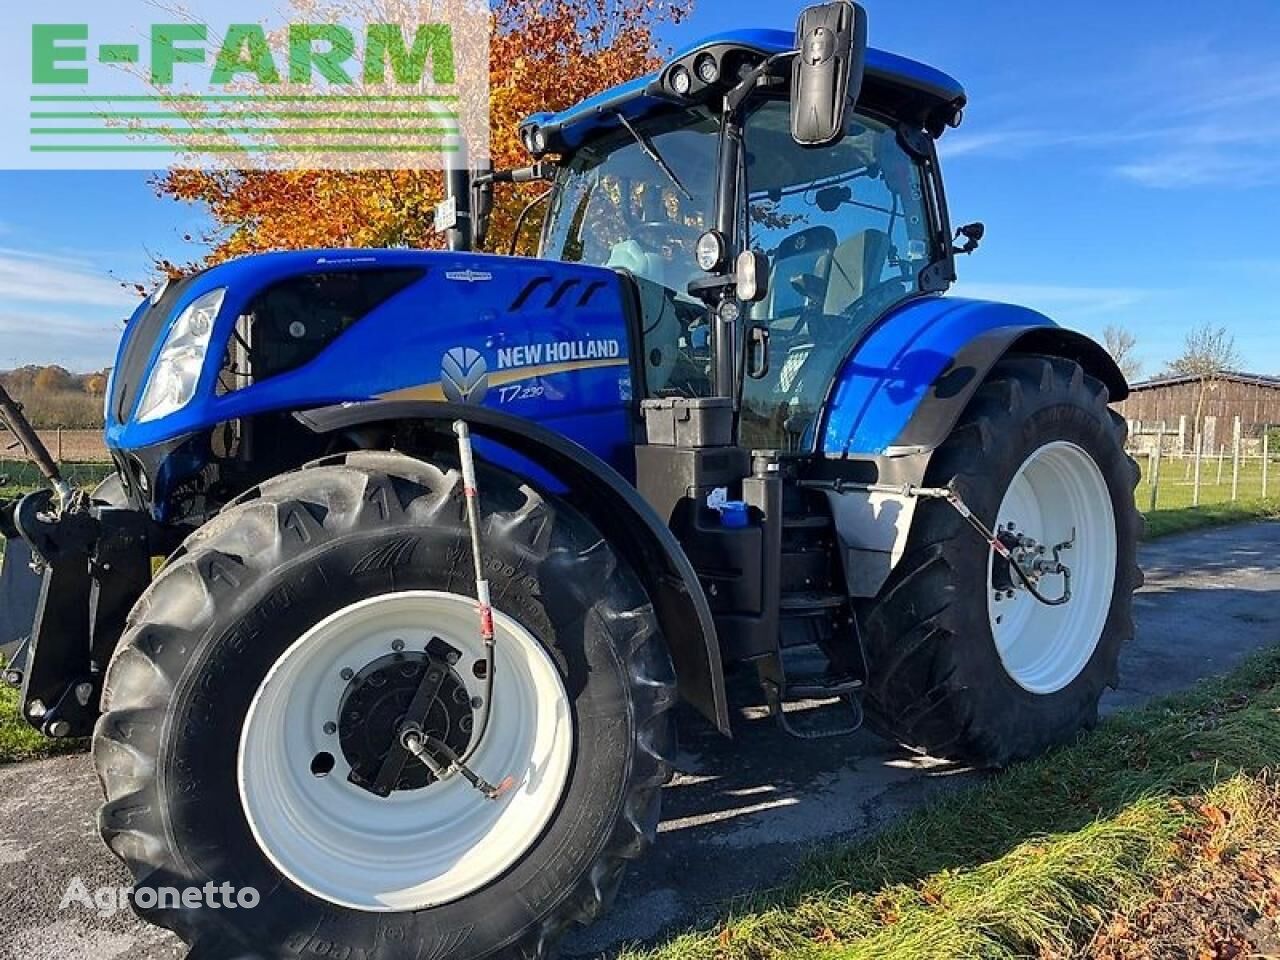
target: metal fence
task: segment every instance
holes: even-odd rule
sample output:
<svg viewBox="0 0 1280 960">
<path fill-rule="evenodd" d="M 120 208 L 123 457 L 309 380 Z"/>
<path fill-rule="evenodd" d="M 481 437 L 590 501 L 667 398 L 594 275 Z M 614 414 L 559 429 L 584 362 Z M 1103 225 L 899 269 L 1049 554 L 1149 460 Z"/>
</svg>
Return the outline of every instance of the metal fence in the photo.
<svg viewBox="0 0 1280 960">
<path fill-rule="evenodd" d="M 1137 495 L 1142 510 L 1172 509 L 1266 499 L 1280 496 L 1280 425 L 1242 423 L 1239 417 L 1221 423 L 1211 416 L 1196 425 L 1183 416 L 1177 424 L 1130 421 L 1129 449 L 1144 471 Z"/>
</svg>

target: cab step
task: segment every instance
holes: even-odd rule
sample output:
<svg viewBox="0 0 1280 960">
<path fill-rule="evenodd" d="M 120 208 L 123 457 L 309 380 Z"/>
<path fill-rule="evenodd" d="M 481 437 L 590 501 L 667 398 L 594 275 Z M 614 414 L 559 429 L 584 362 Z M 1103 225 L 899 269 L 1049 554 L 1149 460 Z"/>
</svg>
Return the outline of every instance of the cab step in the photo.
<svg viewBox="0 0 1280 960">
<path fill-rule="evenodd" d="M 784 518 L 783 527 L 787 530 L 809 530 L 824 531 L 832 528 L 833 524 L 830 516 L 812 515 L 789 515 Z"/>
<path fill-rule="evenodd" d="M 784 594 L 780 601 L 780 611 L 783 616 L 797 617 L 825 615 L 839 609 L 848 603 L 848 597 L 832 592 L 813 591 Z"/>
<path fill-rule="evenodd" d="M 815 741 L 851 736 L 861 729 L 865 720 L 860 698 L 864 685 L 860 680 L 829 678 L 807 678 L 781 686 L 767 679 L 762 683 L 769 711 L 779 726 L 787 735 L 800 740 Z M 787 705 L 832 700 L 827 706 L 815 707 L 809 712 L 813 715 L 800 724 L 795 718 L 798 710 L 788 714 Z M 846 710 L 852 715 L 847 718 L 838 720 L 833 716 Z"/>
<path fill-rule="evenodd" d="M 790 736 L 804 740 L 820 740 L 852 735 L 862 727 L 864 718 L 860 698 L 865 688 L 862 678 L 833 672 L 827 665 L 827 656 L 816 643 L 789 648 L 757 664 L 767 708 L 781 729 Z M 788 706 L 805 705 L 808 709 L 787 711 Z M 802 723 L 796 718 L 804 714 Z"/>
</svg>

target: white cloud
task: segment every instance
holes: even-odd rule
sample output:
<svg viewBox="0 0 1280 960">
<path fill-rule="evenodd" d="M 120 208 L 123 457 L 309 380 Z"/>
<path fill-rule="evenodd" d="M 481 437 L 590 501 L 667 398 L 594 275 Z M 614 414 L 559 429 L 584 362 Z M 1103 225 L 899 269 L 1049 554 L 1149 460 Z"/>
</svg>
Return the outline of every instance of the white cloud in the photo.
<svg viewBox="0 0 1280 960">
<path fill-rule="evenodd" d="M 945 159 L 953 159 L 961 156 L 1002 154 L 1020 151 L 1041 145 L 1044 131 L 1018 130 L 1005 130 L 980 133 L 958 133 L 945 135 L 940 142 L 939 150 Z"/>
<path fill-rule="evenodd" d="M 0 303 L 45 304 L 61 304 L 71 306 L 87 306 L 111 309 L 114 316 L 122 311 L 128 313 L 138 298 L 105 273 L 82 260 L 21 250 L 0 247 Z"/>
<path fill-rule="evenodd" d="M 1141 161 L 1115 166 L 1114 172 L 1126 179 L 1146 187 L 1161 189 L 1172 189 L 1220 185 L 1245 187 L 1260 186 L 1280 181 L 1280 171 L 1271 159 L 1222 147 L 1203 150 L 1174 150 Z"/>
<path fill-rule="evenodd" d="M 1099 315 L 1124 310 L 1152 298 L 1153 291 L 1137 288 L 1016 283 L 962 282 L 954 290 L 956 296 L 1000 302 L 1022 304 L 1041 311 L 1051 316 L 1066 314 L 1077 316 Z"/>
<path fill-rule="evenodd" d="M 12 248 L 0 247 L 0 369 L 23 365 L 57 363 L 75 371 L 98 370 L 111 363 L 121 334 L 122 323 L 137 305 L 138 297 L 83 258 Z"/>
<path fill-rule="evenodd" d="M 1187 48 L 1155 51 L 1135 64 L 1128 75 L 1102 81 L 1085 95 L 1098 105 L 1091 124 L 1073 129 L 1045 126 L 1043 121 L 1009 117 L 1004 127 L 944 137 L 939 148 L 945 159 L 972 156 L 1018 157 L 1049 149 L 1070 149 L 1100 153 L 1102 165 L 1114 175 L 1146 188 L 1175 189 L 1211 186 L 1246 188 L 1280 183 L 1280 167 L 1273 159 L 1280 150 L 1280 125 L 1274 119 L 1280 106 L 1280 67 L 1267 60 L 1242 61 L 1238 54 L 1219 52 L 1200 43 Z"/>
<path fill-rule="evenodd" d="M 30 311 L 0 307 L 0 369 L 32 364 L 56 363 L 76 372 L 100 370 L 112 363 L 121 334 L 122 324 L 106 315 L 99 319 L 84 318 L 61 312 L 40 310 Z"/>
</svg>

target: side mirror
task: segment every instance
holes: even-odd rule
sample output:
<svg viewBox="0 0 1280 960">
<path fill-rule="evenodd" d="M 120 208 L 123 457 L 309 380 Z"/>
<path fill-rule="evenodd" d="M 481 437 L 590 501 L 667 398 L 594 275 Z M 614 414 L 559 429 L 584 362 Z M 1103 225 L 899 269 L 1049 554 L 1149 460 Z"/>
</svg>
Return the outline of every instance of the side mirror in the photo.
<svg viewBox="0 0 1280 960">
<path fill-rule="evenodd" d="M 756 250 L 746 250 L 737 259 L 735 274 L 736 296 L 742 303 L 755 303 L 763 301 L 769 294 L 769 260 L 763 252 Z"/>
<path fill-rule="evenodd" d="M 960 227 L 956 233 L 956 240 L 964 240 L 963 245 L 953 247 L 954 253 L 958 254 L 967 255 L 974 253 L 979 247 L 985 236 L 985 225 L 979 221 Z"/>
<path fill-rule="evenodd" d="M 791 115 L 793 139 L 799 144 L 806 146 L 826 146 L 841 138 L 845 129 L 845 115 L 850 102 L 856 102 L 863 83 L 868 37 L 866 11 L 858 4 L 842 0 L 805 9 L 798 22 L 796 46 L 799 51 L 793 66 Z"/>
</svg>

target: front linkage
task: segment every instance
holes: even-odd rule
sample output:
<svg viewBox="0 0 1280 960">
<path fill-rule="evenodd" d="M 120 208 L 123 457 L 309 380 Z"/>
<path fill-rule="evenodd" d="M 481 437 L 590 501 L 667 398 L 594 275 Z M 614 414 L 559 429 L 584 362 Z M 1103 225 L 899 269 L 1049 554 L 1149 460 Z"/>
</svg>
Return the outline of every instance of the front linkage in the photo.
<svg viewBox="0 0 1280 960">
<path fill-rule="evenodd" d="M 0 504 L 0 532 L 9 542 L 5 564 L 27 565 L 7 570 L 4 580 L 9 594 L 31 593 L 30 577 L 40 579 L 31 632 L 20 638 L 4 674 L 5 683 L 21 690 L 22 713 L 27 722 L 47 736 L 57 738 L 88 736 L 97 718 L 103 673 L 122 631 L 129 610 L 151 580 L 151 556 L 163 551 L 163 532 L 144 511 L 93 502 L 89 495 L 67 483 L 17 403 L 0 387 L 0 417 L 39 468 L 50 487 Z"/>
</svg>

